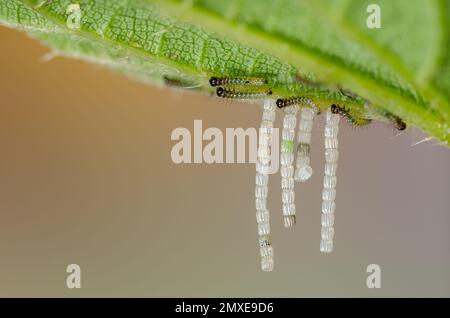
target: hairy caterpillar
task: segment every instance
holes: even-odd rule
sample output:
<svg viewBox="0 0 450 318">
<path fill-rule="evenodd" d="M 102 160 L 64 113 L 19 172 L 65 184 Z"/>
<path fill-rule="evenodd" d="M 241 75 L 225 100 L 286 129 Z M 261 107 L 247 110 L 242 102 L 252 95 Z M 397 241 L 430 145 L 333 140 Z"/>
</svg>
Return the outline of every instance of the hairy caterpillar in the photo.
<svg viewBox="0 0 450 318">
<path fill-rule="evenodd" d="M 300 97 L 291 97 L 287 98 L 283 98 L 277 99 L 276 104 L 278 108 L 283 108 L 294 105 L 303 104 L 307 103 L 309 100 L 308 98 Z"/>
<path fill-rule="evenodd" d="M 366 125 L 370 124 L 372 120 L 367 118 L 359 117 L 355 117 L 351 115 L 349 109 L 345 108 L 345 106 L 341 106 L 336 104 L 332 104 L 330 109 L 333 114 L 338 114 L 345 118 L 349 123 L 357 127 L 365 126 Z"/>
<path fill-rule="evenodd" d="M 236 85 L 247 85 L 260 86 L 268 84 L 268 82 L 266 79 L 253 77 L 234 77 L 236 78 L 230 77 L 211 77 L 209 81 L 210 85 L 213 87 L 219 86 Z"/>
<path fill-rule="evenodd" d="M 263 98 L 272 95 L 272 90 L 270 89 L 263 90 L 257 91 L 243 91 L 227 88 L 221 87 L 216 88 L 216 93 L 218 97 L 234 99 L 254 99 Z"/>
<path fill-rule="evenodd" d="M 320 112 L 317 107 L 312 101 L 311 99 L 304 97 L 291 97 L 282 99 L 284 98 L 277 99 L 276 104 L 278 108 L 284 108 L 289 106 L 302 104 L 311 107 L 317 114 L 320 113 Z"/>
<path fill-rule="evenodd" d="M 385 116 L 393 125 L 398 131 L 403 131 L 407 128 L 407 124 L 399 117 L 390 113 L 386 113 Z"/>
</svg>

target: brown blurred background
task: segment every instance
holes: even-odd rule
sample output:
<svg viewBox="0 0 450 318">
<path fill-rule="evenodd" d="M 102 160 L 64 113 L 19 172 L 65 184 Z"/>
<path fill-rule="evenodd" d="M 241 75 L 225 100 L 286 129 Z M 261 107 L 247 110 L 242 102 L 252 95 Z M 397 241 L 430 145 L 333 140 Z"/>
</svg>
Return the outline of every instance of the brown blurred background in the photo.
<svg viewBox="0 0 450 318">
<path fill-rule="evenodd" d="M 279 174 L 271 179 L 269 200 L 271 209 L 276 264 L 274 273 L 260 272 L 254 211 L 254 166 L 250 164 L 218 165 L 174 165 L 170 158 L 172 130 L 178 127 L 193 129 L 194 119 L 203 119 L 203 127 L 257 127 L 261 115 L 255 106 L 219 102 L 212 98 L 150 87 L 83 62 L 59 58 L 44 63 L 40 60 L 49 50 L 19 32 L 0 28 L 0 85 L 0 296 L 48 297 L 115 296 L 131 297 L 246 296 L 360 296 L 364 297 L 397 296 L 450 296 L 450 150 L 428 143 L 410 147 L 424 136 L 414 129 L 392 140 L 396 132 L 385 124 L 377 123 L 366 129 L 356 130 L 345 124 L 341 131 L 341 149 L 338 173 L 335 251 L 330 255 L 319 254 L 320 228 L 320 212 L 323 160 L 322 121 L 315 126 L 312 157 L 315 174 L 310 182 L 297 188 L 298 226 L 293 230 L 284 230 L 281 224 Z M 66 286 L 66 266 L 72 263 L 80 264 L 82 271 L 82 289 L 69 291 Z M 370 290 L 366 287 L 366 266 L 372 263 L 381 265 L 382 289 Z"/>
</svg>

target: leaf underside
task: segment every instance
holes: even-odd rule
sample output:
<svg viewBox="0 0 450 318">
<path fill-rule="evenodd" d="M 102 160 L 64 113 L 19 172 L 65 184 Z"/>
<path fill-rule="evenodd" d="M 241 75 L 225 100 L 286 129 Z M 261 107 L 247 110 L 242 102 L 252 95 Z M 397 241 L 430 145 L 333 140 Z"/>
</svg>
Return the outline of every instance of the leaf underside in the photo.
<svg viewBox="0 0 450 318">
<path fill-rule="evenodd" d="M 57 53 L 107 66 L 139 79 L 158 85 L 175 85 L 211 94 L 215 93 L 208 83 L 210 76 L 238 76 L 261 77 L 267 79 L 275 97 L 304 96 L 310 98 L 323 110 L 333 103 L 343 104 L 355 118 L 369 118 L 390 122 L 395 114 L 410 126 L 418 127 L 448 146 L 450 139 L 450 0 L 377 0 L 381 9 L 382 25 L 380 29 L 369 29 L 366 24 L 368 0 L 277 0 L 229 0 L 225 1 L 203 0 L 0 0 L 0 24 L 23 30 L 47 44 Z M 73 3 L 79 3 L 81 11 L 81 28 L 69 29 L 67 7 Z"/>
</svg>

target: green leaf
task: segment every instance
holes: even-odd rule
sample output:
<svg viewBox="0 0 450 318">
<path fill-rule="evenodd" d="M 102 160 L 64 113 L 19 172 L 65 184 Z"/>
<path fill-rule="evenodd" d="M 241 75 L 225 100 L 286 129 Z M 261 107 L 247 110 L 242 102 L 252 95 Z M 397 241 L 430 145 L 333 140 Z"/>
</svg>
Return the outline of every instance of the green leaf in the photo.
<svg viewBox="0 0 450 318">
<path fill-rule="evenodd" d="M 378 0 L 381 9 L 382 25 L 381 29 L 369 29 L 366 24 L 368 4 L 373 1 L 359 0 L 319 0 L 311 1 L 289 0 L 226 0 L 163 0 L 9 0 L 0 2 L 0 22 L 7 26 L 22 29 L 49 45 L 59 53 L 108 66 L 140 79 L 161 85 L 169 84 L 195 88 L 200 92 L 213 94 L 214 90 L 208 85 L 209 76 L 251 76 L 267 78 L 275 97 L 300 96 L 310 97 L 323 109 L 335 102 L 345 104 L 353 116 L 392 121 L 393 115 L 401 117 L 409 126 L 419 127 L 448 145 L 450 138 L 450 0 Z M 72 3 L 79 3 L 81 10 L 81 27 L 77 29 L 69 28 L 67 8 Z"/>
</svg>

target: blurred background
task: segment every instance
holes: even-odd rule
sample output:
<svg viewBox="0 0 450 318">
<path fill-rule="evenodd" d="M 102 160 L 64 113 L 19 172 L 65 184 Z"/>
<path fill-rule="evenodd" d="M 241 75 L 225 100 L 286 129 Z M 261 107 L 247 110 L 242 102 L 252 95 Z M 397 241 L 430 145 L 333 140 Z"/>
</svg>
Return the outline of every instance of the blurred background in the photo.
<svg viewBox="0 0 450 318">
<path fill-rule="evenodd" d="M 265 274 L 259 268 L 254 200 L 254 164 L 174 164 L 169 156 L 174 143 L 170 139 L 172 130 L 181 126 L 193 130 L 194 119 L 202 119 L 204 128 L 258 127 L 261 113 L 256 106 L 221 102 L 214 98 L 147 86 L 117 74 L 80 61 L 58 58 L 46 62 L 42 59 L 49 50 L 21 33 L 0 27 L 0 148 L 0 297 L 293 297 L 390 297 L 397 296 L 450 297 L 450 150 L 430 143 L 412 144 L 424 138 L 420 132 L 412 129 L 393 139 L 397 132 L 385 124 L 376 123 L 365 129 L 356 129 L 344 124 L 340 133 L 340 160 L 338 172 L 335 249 L 329 256 L 319 253 L 323 155 L 322 118 L 316 124 L 313 136 L 312 159 L 315 174 L 310 182 L 296 187 L 297 195 L 298 225 L 292 231 L 282 228 L 280 176 L 276 174 L 270 181 L 269 202 L 275 253 L 275 272 Z M 82 289 L 70 290 L 66 287 L 66 266 L 73 263 L 80 265 L 82 272 Z M 373 263 L 381 266 L 381 289 L 368 289 L 366 267 Z"/>
</svg>

